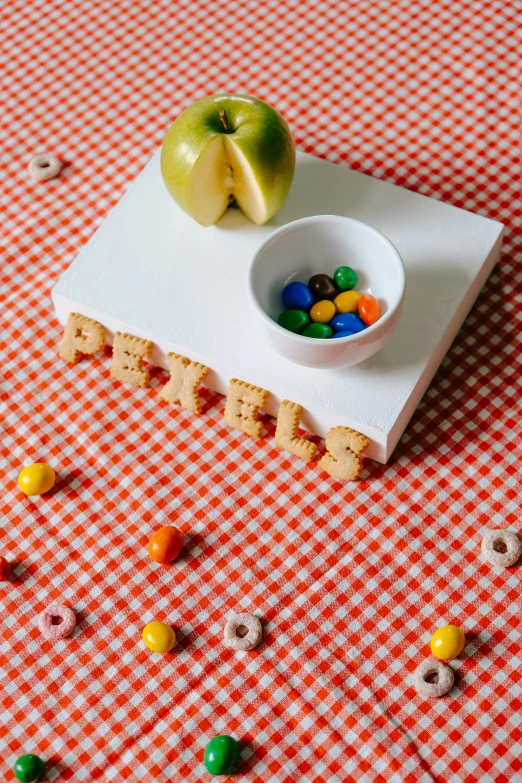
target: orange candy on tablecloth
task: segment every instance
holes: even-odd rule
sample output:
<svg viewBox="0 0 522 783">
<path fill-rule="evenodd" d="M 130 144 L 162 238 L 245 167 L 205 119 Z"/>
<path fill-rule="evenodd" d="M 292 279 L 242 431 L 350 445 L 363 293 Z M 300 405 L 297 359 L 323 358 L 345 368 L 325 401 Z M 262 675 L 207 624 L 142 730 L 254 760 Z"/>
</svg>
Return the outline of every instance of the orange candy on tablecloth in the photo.
<svg viewBox="0 0 522 783">
<path fill-rule="evenodd" d="M 183 536 L 180 530 L 173 526 L 163 526 L 153 534 L 148 543 L 148 552 L 151 559 L 155 562 L 165 564 L 172 562 L 179 554 L 181 550 L 183 542 Z"/>
</svg>

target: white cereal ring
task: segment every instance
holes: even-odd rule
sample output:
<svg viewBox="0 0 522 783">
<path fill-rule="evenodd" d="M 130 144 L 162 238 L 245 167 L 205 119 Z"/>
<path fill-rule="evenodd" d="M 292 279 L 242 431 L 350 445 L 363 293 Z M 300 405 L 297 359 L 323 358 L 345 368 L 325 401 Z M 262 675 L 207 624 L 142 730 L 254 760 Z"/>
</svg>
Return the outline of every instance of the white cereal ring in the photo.
<svg viewBox="0 0 522 783">
<path fill-rule="evenodd" d="M 519 537 L 516 533 L 507 530 L 499 529 L 497 530 L 491 530 L 486 533 L 482 541 L 481 548 L 484 557 L 493 565 L 505 568 L 513 565 L 520 557 L 522 553 L 522 544 Z M 499 551 L 495 547 L 500 547 L 505 548 L 505 552 Z"/>
<path fill-rule="evenodd" d="M 30 176 L 37 181 L 45 181 L 56 177 L 60 174 L 63 164 L 57 156 L 49 153 L 45 153 L 35 156 L 30 162 L 28 168 Z"/>
<path fill-rule="evenodd" d="M 435 661 L 430 659 L 426 659 L 417 668 L 414 675 L 414 686 L 419 694 L 428 697 L 439 697 L 444 695 L 453 687 L 454 681 L 454 674 L 451 667 L 439 660 Z M 430 674 L 434 681 L 429 681 Z"/>
<path fill-rule="evenodd" d="M 38 623 L 39 629 L 46 639 L 57 640 L 64 638 L 70 635 L 74 629 L 76 624 L 76 617 L 73 610 L 61 604 L 52 604 L 41 612 Z M 53 619 L 58 621 L 53 623 Z"/>
<path fill-rule="evenodd" d="M 232 619 L 227 622 L 224 632 L 224 640 L 227 645 L 237 650 L 250 650 L 257 646 L 261 640 L 262 636 L 262 628 L 260 620 L 253 614 L 244 613 L 237 615 Z M 242 625 L 248 630 L 245 636 L 238 636 L 238 630 Z"/>
</svg>

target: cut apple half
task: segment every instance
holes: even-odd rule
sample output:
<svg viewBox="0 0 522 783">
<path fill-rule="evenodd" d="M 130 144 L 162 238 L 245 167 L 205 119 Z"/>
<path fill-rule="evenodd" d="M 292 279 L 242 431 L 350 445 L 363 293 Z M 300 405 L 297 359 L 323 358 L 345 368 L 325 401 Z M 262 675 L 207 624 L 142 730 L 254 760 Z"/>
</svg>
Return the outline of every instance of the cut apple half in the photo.
<svg viewBox="0 0 522 783">
<path fill-rule="evenodd" d="M 189 187 L 188 198 L 190 213 L 203 227 L 215 224 L 225 212 L 233 196 L 246 217 L 256 224 L 263 224 L 267 219 L 267 205 L 249 162 L 229 134 L 220 134 L 211 141 L 200 155 L 194 166 Z"/>
</svg>

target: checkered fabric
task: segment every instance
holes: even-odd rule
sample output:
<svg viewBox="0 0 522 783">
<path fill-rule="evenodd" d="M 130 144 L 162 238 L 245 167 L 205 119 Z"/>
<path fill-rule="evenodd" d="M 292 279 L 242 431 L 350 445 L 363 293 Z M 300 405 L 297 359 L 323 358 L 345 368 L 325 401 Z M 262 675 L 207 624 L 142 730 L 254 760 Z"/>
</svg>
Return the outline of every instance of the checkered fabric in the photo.
<svg viewBox="0 0 522 783">
<path fill-rule="evenodd" d="M 377 781 L 499 782 L 522 779 L 520 565 L 501 572 L 481 561 L 480 540 L 487 527 L 519 530 L 522 260 L 521 126 L 521 8 L 518 2 L 283 0 L 158 0 L 8 0 L 1 9 L 1 308 L 2 370 L 1 553 L 15 564 L 12 581 L 0 584 L 1 778 L 11 781 L 13 760 L 26 751 L 46 758 L 48 780 L 206 781 L 202 749 L 215 734 L 229 734 L 241 741 L 241 767 L 233 780 L 263 783 Z M 508 226 L 501 263 L 486 286 L 387 467 L 369 463 L 360 483 L 345 485 L 275 447 L 272 419 L 258 440 L 230 430 L 223 423 L 223 397 L 207 393 L 200 418 L 157 399 L 167 375 L 154 369 L 149 389 L 128 388 L 109 378 L 110 352 L 69 366 L 56 356 L 61 331 L 51 306 L 50 289 L 150 157 L 174 117 L 195 98 L 218 91 L 249 93 L 271 102 L 288 120 L 300 149 L 503 222 Z M 449 696 L 432 702 L 415 695 L 410 676 L 426 655 L 432 630 L 451 621 L 465 629 L 468 645 L 455 663 L 456 685 Z M 264 619 L 264 642 L 253 652 L 236 653 L 222 644 L 224 621 L 235 611 L 254 612 Z M 54 599 L 73 607 L 79 620 L 74 636 L 52 645 L 37 629 L 38 613 Z M 177 524 L 186 536 L 183 554 L 168 568 L 150 562 L 145 543 L 161 524 Z M 16 487 L 18 471 L 35 460 L 49 462 L 60 474 L 56 489 L 46 497 L 25 498 Z M 153 618 L 173 624 L 179 637 L 175 650 L 162 658 L 143 648 L 140 629 Z M 45 150 L 69 162 L 63 177 L 35 184 L 27 176 L 28 161 Z"/>
</svg>

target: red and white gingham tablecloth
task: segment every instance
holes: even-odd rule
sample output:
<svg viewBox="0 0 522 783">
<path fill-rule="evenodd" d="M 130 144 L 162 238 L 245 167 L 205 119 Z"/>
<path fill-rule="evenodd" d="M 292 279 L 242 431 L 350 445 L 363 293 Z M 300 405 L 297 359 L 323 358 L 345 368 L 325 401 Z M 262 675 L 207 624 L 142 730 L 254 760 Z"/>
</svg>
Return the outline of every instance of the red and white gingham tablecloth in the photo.
<svg viewBox="0 0 522 783">
<path fill-rule="evenodd" d="M 201 758 L 208 739 L 223 732 L 241 740 L 241 764 L 236 783 L 458 782 L 522 780 L 521 565 L 497 572 L 480 559 L 480 536 L 490 527 L 520 530 L 521 263 L 522 13 L 520 2 L 280 0 L 219 2 L 200 0 L 5 0 L 0 16 L 1 388 L 1 553 L 16 564 L 12 581 L 0 584 L 1 779 L 12 780 L 12 762 L 25 751 L 46 758 L 48 780 L 208 781 Z M 360 483 L 345 485 L 275 447 L 273 419 L 259 441 L 230 430 L 223 422 L 223 398 L 206 392 L 204 413 L 200 418 L 157 399 L 167 375 L 155 369 L 149 389 L 127 387 L 109 378 L 110 353 L 69 366 L 56 356 L 60 333 L 49 291 L 155 150 L 173 118 L 194 99 L 219 91 L 249 93 L 270 102 L 287 117 L 299 148 L 507 224 L 502 261 L 486 286 L 387 467 L 369 463 Z M 416 696 L 410 675 L 428 654 L 432 630 L 450 621 L 463 626 L 469 644 L 455 663 L 456 686 L 449 697 L 431 702 Z M 264 618 L 265 642 L 252 653 L 236 654 L 221 643 L 224 618 L 234 611 L 254 611 Z M 73 637 L 53 646 L 37 629 L 37 614 L 55 598 L 75 608 L 79 624 Z M 153 565 L 146 555 L 147 538 L 161 524 L 178 524 L 186 535 L 183 554 L 171 568 Z M 60 473 L 56 490 L 39 498 L 23 497 L 15 485 L 20 468 L 34 461 L 47 461 Z M 151 654 L 140 641 L 141 628 L 154 617 L 173 624 L 180 641 L 166 658 Z M 38 152 L 51 150 L 70 164 L 61 178 L 37 185 L 27 177 L 27 162 Z"/>
</svg>

